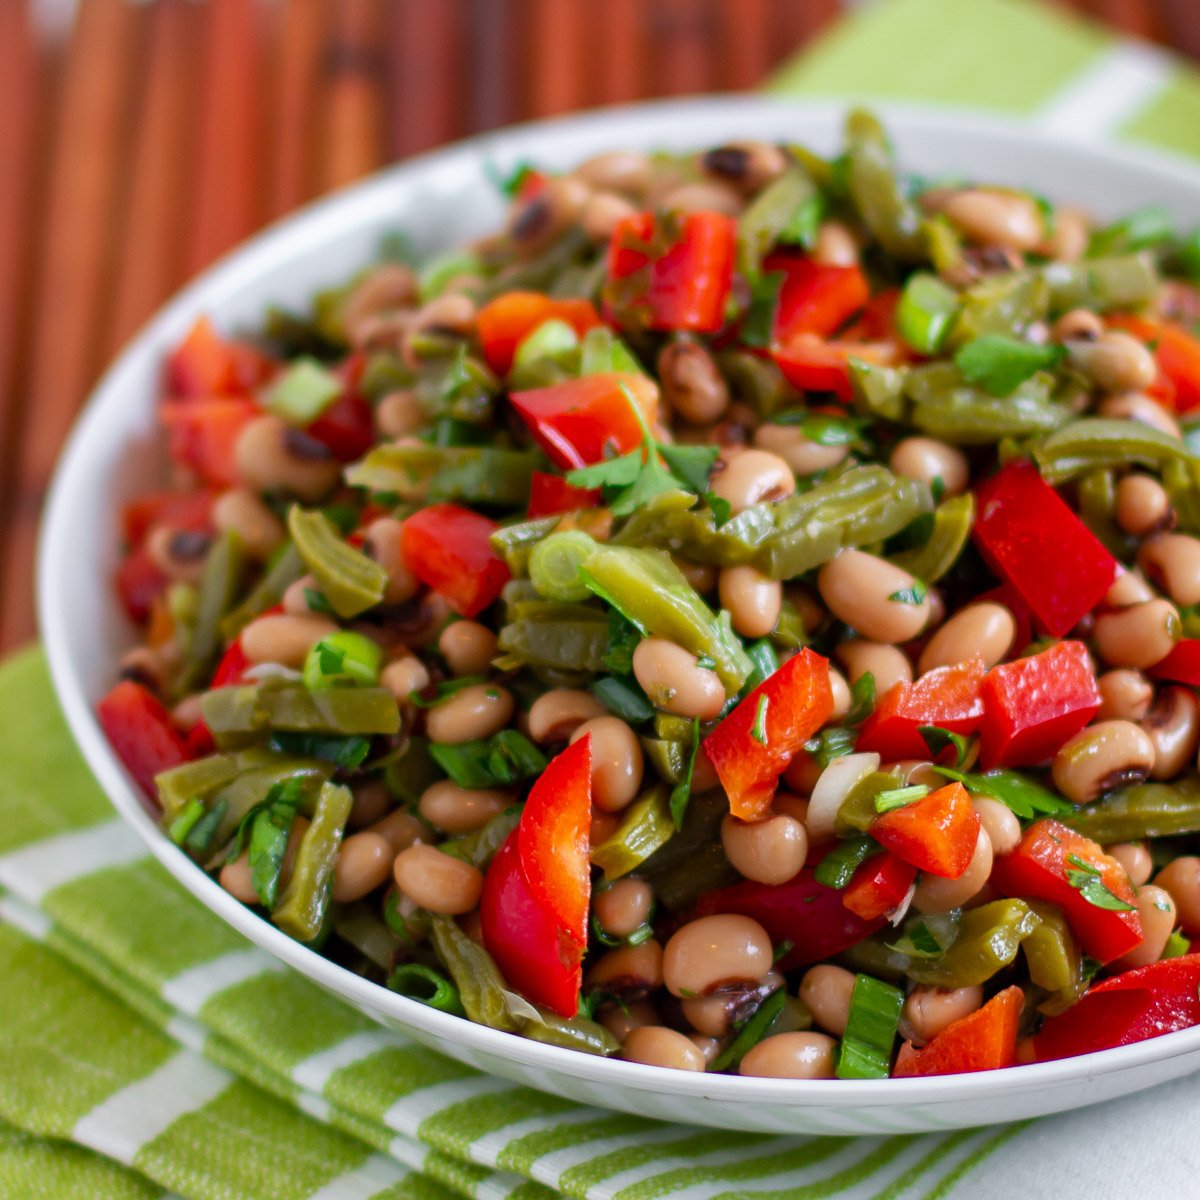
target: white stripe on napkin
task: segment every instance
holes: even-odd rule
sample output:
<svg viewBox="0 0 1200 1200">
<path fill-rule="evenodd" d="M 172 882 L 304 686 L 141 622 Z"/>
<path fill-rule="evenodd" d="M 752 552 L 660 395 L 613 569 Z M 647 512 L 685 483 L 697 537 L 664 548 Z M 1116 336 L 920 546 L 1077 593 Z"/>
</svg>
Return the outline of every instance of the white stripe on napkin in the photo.
<svg viewBox="0 0 1200 1200">
<path fill-rule="evenodd" d="M 63 885 L 106 868 L 125 865 L 149 856 L 148 850 L 135 836 L 123 820 L 117 818 L 101 824 L 56 835 L 0 856 L 0 882 L 30 904 L 39 905 L 46 895 Z"/>
<path fill-rule="evenodd" d="M 519 1090 L 519 1086 L 506 1079 L 490 1077 L 471 1076 L 432 1085 L 417 1090 L 400 1098 L 383 1114 L 382 1123 L 397 1132 L 415 1136 L 422 1122 L 440 1111 L 455 1104 L 505 1090 Z"/>
<path fill-rule="evenodd" d="M 310 1195 L 307 1200 L 365 1200 L 398 1183 L 411 1173 L 408 1168 L 382 1154 L 372 1154 L 360 1166 L 337 1177 Z"/>
<path fill-rule="evenodd" d="M 207 962 L 191 967 L 162 984 L 162 997 L 173 1008 L 193 1016 L 198 1014 L 207 1001 L 222 991 L 265 973 L 285 971 L 285 965 L 279 960 L 255 948 L 247 948 L 231 951 Z"/>
<path fill-rule="evenodd" d="M 400 1043 L 398 1038 L 385 1030 L 379 1029 L 354 1033 L 324 1050 L 319 1051 L 295 1064 L 291 1070 L 291 1078 L 300 1087 L 315 1094 L 322 1093 L 329 1079 L 336 1071 Z"/>
</svg>

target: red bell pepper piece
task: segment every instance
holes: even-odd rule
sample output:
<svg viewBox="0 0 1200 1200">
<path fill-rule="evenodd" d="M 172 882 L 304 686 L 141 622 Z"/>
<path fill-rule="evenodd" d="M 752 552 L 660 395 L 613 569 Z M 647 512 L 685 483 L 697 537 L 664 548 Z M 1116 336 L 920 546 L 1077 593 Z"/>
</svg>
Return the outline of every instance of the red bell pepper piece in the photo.
<svg viewBox="0 0 1200 1200">
<path fill-rule="evenodd" d="M 210 689 L 239 685 L 244 681 L 246 673 L 252 665 L 244 652 L 239 637 L 229 645 L 218 664 L 209 685 Z M 268 611 L 283 611 L 281 605 L 277 609 Z"/>
<path fill-rule="evenodd" d="M 827 660 L 805 648 L 756 687 L 705 739 L 702 746 L 728 795 L 733 816 L 753 821 L 767 814 L 781 773 L 807 740 L 821 728 L 833 709 Z M 753 733 L 761 701 L 765 702 L 764 738 L 760 741 Z"/>
<path fill-rule="evenodd" d="M 532 519 L 596 507 L 601 502 L 601 492 L 597 489 L 580 488 L 569 483 L 561 476 L 536 471 L 532 473 L 527 516 Z"/>
<path fill-rule="evenodd" d="M 569 1018 L 578 1011 L 590 889 L 588 834 L 591 811 L 591 738 L 583 738 L 554 759 L 533 786 L 519 824 L 493 859 L 486 876 L 479 910 L 484 943 L 510 984 L 533 1002 Z"/>
<path fill-rule="evenodd" d="M 647 423 L 652 426 L 657 416 L 657 392 L 653 383 L 644 376 L 614 372 L 587 376 L 542 388 L 512 393 L 509 400 L 555 465 L 568 469 L 575 469 L 602 461 L 608 453 L 624 454 L 642 444 L 644 434 L 624 388 L 632 393 Z"/>
<path fill-rule="evenodd" d="M 901 1046 L 892 1075 L 896 1078 L 955 1074 L 999 1069 L 1015 1065 L 1018 1023 L 1025 996 L 1019 986 L 1012 986 L 1000 992 L 978 1010 L 954 1022 L 919 1050 L 907 1041 Z"/>
<path fill-rule="evenodd" d="M 1101 601 L 1121 568 L 1112 555 L 1026 459 L 1011 462 L 978 488 L 973 537 L 983 556 L 998 577 L 1010 584 L 1026 603 L 1041 627 L 1053 637 L 1062 637 Z"/>
<path fill-rule="evenodd" d="M 1186 414 L 1200 405 L 1200 340 L 1179 323 L 1167 320 L 1151 320 L 1133 316 L 1110 318 L 1108 324 L 1123 329 L 1151 345 L 1159 368 L 1160 380 L 1149 390 L 1177 412 Z"/>
<path fill-rule="evenodd" d="M 1150 669 L 1148 673 L 1155 678 L 1168 680 L 1200 688 L 1200 639 L 1186 638 L 1179 641 L 1167 655 Z"/>
<path fill-rule="evenodd" d="M 265 381 L 274 370 L 274 363 L 254 347 L 244 342 L 220 337 L 207 315 L 196 321 L 182 343 L 168 357 L 166 368 L 166 387 L 171 397 L 186 398 L 244 395 Z"/>
<path fill-rule="evenodd" d="M 187 493 L 164 491 L 144 493 L 123 506 L 121 517 L 122 536 L 130 547 L 139 546 L 154 525 L 166 525 L 175 530 L 203 532 L 211 529 L 211 517 L 214 495 L 209 490 Z"/>
<path fill-rule="evenodd" d="M 868 302 L 870 291 L 866 277 L 857 266 L 845 267 L 820 264 L 810 258 L 790 252 L 780 251 L 767 256 L 763 266 L 765 272 L 783 272 L 784 278 L 780 286 L 772 334 L 774 342 L 786 345 L 797 335 L 804 333 L 828 336 L 840 329 Z"/>
<path fill-rule="evenodd" d="M 1045 900 L 1059 907 L 1086 952 L 1104 964 L 1116 960 L 1140 943 L 1143 929 L 1135 905 L 1134 890 L 1122 865 L 1091 840 L 1053 819 L 1043 818 L 1028 828 L 1014 852 L 996 859 L 989 883 L 1004 896 Z M 1118 901 L 1131 906 L 1127 909 L 1102 908 L 1088 900 L 1080 886 L 1093 877 Z"/>
<path fill-rule="evenodd" d="M 566 321 L 580 336 L 602 322 L 592 302 L 585 299 L 553 299 L 537 292 L 515 291 L 501 295 L 484 306 L 477 314 L 476 325 L 486 361 L 492 370 L 503 377 L 511 369 L 516 350 L 520 343 L 541 324 L 552 319 Z"/>
<path fill-rule="evenodd" d="M 870 826 L 870 835 L 891 852 L 922 871 L 945 878 L 958 879 L 971 862 L 980 828 L 980 820 L 963 785 L 953 781 L 920 799 L 878 816 Z"/>
<path fill-rule="evenodd" d="M 401 552 L 408 567 L 424 583 L 445 598 L 455 612 L 464 617 L 474 617 L 494 601 L 510 576 L 507 566 L 491 547 L 489 537 L 498 527 L 496 523 L 476 512 L 451 503 L 439 503 L 419 511 L 405 520 L 401 536 Z"/>
<path fill-rule="evenodd" d="M 799 334 L 786 344 L 772 345 L 770 354 L 789 383 L 801 391 L 831 392 L 848 404 L 853 398 L 849 361 L 854 358 L 878 365 L 893 365 L 903 360 L 902 350 L 894 340 L 863 341 L 842 340 L 826 341 L 812 334 Z"/>
<path fill-rule="evenodd" d="M 1067 1012 L 1048 1018 L 1032 1042 L 1036 1061 L 1049 1061 L 1135 1043 L 1200 1024 L 1200 954 L 1190 954 L 1127 971 L 1096 984 Z"/>
<path fill-rule="evenodd" d="M 850 882 L 841 893 L 843 906 L 863 920 L 869 922 L 883 918 L 896 909 L 904 900 L 915 881 L 918 867 L 887 851 L 868 858 L 855 872 Z"/>
<path fill-rule="evenodd" d="M 262 412 L 252 400 L 230 397 L 198 399 L 165 403 L 160 410 L 161 418 L 167 430 L 169 454 L 174 462 L 194 470 L 208 483 L 219 488 L 234 486 L 239 482 L 234 457 L 234 448 L 242 429 Z"/>
<path fill-rule="evenodd" d="M 149 617 L 153 604 L 169 584 L 170 580 L 154 561 L 144 547 L 138 547 L 125 556 L 117 569 L 115 583 L 122 605 L 130 619 L 139 624 L 144 623 Z"/>
<path fill-rule="evenodd" d="M 1063 641 L 1038 654 L 997 665 L 986 675 L 980 690 L 985 713 L 980 728 L 980 760 L 983 767 L 1034 765 L 1048 760 L 1068 740 L 1088 723 L 1100 707 L 1101 699 L 1086 647 L 1078 641 Z"/>
<path fill-rule="evenodd" d="M 717 212 L 699 211 L 683 216 L 678 237 L 664 251 L 650 246 L 656 231 L 653 214 L 634 213 L 617 224 L 609 247 L 609 279 L 618 282 L 646 269 L 647 277 L 645 294 L 634 301 L 632 309 L 645 311 L 647 324 L 654 329 L 714 332 L 724 326 L 726 305 L 732 286 L 737 227 L 731 218 Z"/>
<path fill-rule="evenodd" d="M 307 428 L 306 432 L 327 447 L 339 462 L 352 462 L 365 455 L 374 443 L 374 430 L 372 409 L 362 395 L 349 389 L 330 404 Z"/>
<path fill-rule="evenodd" d="M 168 710 L 146 687 L 126 679 L 118 684 L 97 703 L 97 715 L 113 749 L 146 795 L 152 799 L 156 797 L 155 775 L 189 760 L 184 739 L 173 725 Z"/>
<path fill-rule="evenodd" d="M 918 729 L 923 726 L 938 726 L 967 736 L 977 729 L 983 717 L 983 704 L 979 693 L 986 673 L 982 661 L 976 658 L 962 663 L 929 670 L 912 683 L 900 681 L 887 691 L 862 727 L 856 746 L 857 751 L 877 751 L 885 761 L 926 757 L 930 752 Z"/>
<path fill-rule="evenodd" d="M 782 971 L 825 960 L 859 943 L 886 924 L 882 917 L 865 919 L 843 904 L 843 893 L 819 883 L 813 876 L 814 863 L 810 863 L 790 881 L 776 886 L 746 881 L 702 895 L 692 912 L 696 916 L 730 913 L 748 916 L 759 922 L 775 944 L 790 942 L 792 947 L 778 965 Z"/>
</svg>

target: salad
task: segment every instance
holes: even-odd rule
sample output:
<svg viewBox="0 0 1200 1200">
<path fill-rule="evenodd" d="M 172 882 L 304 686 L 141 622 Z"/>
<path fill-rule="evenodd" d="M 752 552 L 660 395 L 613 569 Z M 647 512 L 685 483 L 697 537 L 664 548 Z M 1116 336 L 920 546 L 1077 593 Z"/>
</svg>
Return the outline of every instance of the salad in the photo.
<svg viewBox="0 0 1200 1200">
<path fill-rule="evenodd" d="M 396 238 L 373 265 L 298 311 L 271 311 L 253 336 L 230 336 L 201 318 L 167 360 L 160 406 L 173 483 L 126 506 L 116 587 L 141 637 L 97 712 L 110 741 L 173 841 L 230 893 L 294 938 L 383 987 L 498 1030 L 587 1052 L 677 1069 L 792 1078 L 888 1078 L 988 1070 L 1107 1049 L 1200 1023 L 1200 774 L 1200 420 L 1200 244 L 1150 209 L 1105 226 L 1030 191 L 902 173 L 877 120 L 852 112 L 839 155 L 746 140 L 687 155 L 606 152 L 561 175 L 523 166 L 497 183 L 511 199 L 503 229 L 417 266 Z"/>
</svg>

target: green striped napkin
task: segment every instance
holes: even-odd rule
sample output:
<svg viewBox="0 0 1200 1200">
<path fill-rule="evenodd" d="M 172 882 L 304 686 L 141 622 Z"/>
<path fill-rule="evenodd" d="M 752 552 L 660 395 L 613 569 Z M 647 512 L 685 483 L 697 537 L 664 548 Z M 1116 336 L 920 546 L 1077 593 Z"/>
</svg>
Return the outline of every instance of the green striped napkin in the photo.
<svg viewBox="0 0 1200 1200">
<path fill-rule="evenodd" d="M 383 1030 L 247 944 L 176 885 L 115 816 L 74 749 L 54 701 L 40 652 L 30 650 L 0 672 L 0 1198 L 115 1200 L 184 1197 L 188 1200 L 537 1200 L 561 1194 L 595 1200 L 739 1200 L 745 1196 L 800 1200 L 924 1200 L 1077 1194 L 1082 1180 L 1101 1199 L 1153 1182 L 1156 1198 L 1193 1197 L 1195 1168 L 1186 1152 L 1200 1116 L 1200 1084 L 1184 1079 L 1129 1100 L 1034 1123 L 942 1135 L 855 1138 L 761 1136 L 659 1124 L 572 1103 L 489 1078 Z M 1022 0 L 884 0 L 846 23 L 772 84 L 780 93 L 947 102 L 1008 111 L 1077 137 L 1125 136 L 1200 154 L 1200 80 L 1157 51 L 1106 37 Z"/>
</svg>

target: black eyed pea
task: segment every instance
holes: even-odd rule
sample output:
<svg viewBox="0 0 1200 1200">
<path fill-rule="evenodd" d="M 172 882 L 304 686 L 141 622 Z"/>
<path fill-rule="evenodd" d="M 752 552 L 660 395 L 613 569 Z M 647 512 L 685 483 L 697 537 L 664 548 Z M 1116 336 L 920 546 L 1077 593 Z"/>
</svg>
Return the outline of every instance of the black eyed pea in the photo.
<svg viewBox="0 0 1200 1200">
<path fill-rule="evenodd" d="M 657 362 L 663 398 L 670 411 L 689 424 L 703 426 L 719 420 L 729 407 L 730 395 L 728 386 L 711 355 L 700 343 L 685 338 L 667 342 L 659 353 Z"/>
<path fill-rule="evenodd" d="M 687 1034 L 689 1039 L 701 1054 L 704 1059 L 706 1066 L 714 1061 L 722 1051 L 722 1042 L 715 1038 L 698 1033 Z"/>
<path fill-rule="evenodd" d="M 1168 893 L 1175 904 L 1180 924 L 1190 934 L 1200 934 L 1200 856 L 1183 856 L 1174 860 L 1161 870 L 1154 880 L 1154 884 Z"/>
<path fill-rule="evenodd" d="M 1153 872 L 1153 860 L 1149 850 L 1144 842 L 1122 842 L 1104 847 L 1106 853 L 1120 864 L 1134 887 L 1139 888 L 1148 882 Z"/>
<path fill-rule="evenodd" d="M 612 190 L 636 197 L 644 191 L 650 180 L 654 163 L 646 153 L 628 150 L 614 150 L 592 156 L 574 168 L 571 174 L 594 190 Z"/>
<path fill-rule="evenodd" d="M 441 633 L 438 640 L 438 649 L 453 674 L 460 677 L 485 674 L 497 652 L 497 636 L 490 628 L 478 622 L 464 619 L 452 622 Z"/>
<path fill-rule="evenodd" d="M 696 1032 L 704 1036 L 718 1038 L 726 1036 L 732 1028 L 735 1018 L 747 995 L 755 995 L 755 992 L 725 992 L 703 997 L 688 998 L 682 1001 L 683 1015 Z"/>
<path fill-rule="evenodd" d="M 648 921 L 651 914 L 654 898 L 652 886 L 645 881 L 631 876 L 627 876 L 615 881 L 612 885 L 597 891 L 592 902 L 593 913 L 597 924 L 609 937 L 626 938 L 640 928 Z"/>
<path fill-rule="evenodd" d="M 756 1077 L 800 1079 L 834 1079 L 834 1057 L 837 1044 L 833 1038 L 817 1032 L 807 1031 L 795 1031 L 768 1036 L 751 1048 L 739 1064 L 739 1075 Z"/>
<path fill-rule="evenodd" d="M 855 638 L 842 643 L 835 649 L 835 655 L 846 669 L 847 677 L 852 686 L 864 675 L 870 673 L 874 679 L 876 697 L 883 697 L 897 682 L 913 682 L 913 667 L 906 655 L 895 646 L 860 638 Z"/>
<path fill-rule="evenodd" d="M 585 985 L 588 990 L 601 990 L 623 999 L 637 999 L 656 991 L 662 986 L 664 978 L 664 950 L 660 943 L 652 938 L 635 946 L 620 946 L 601 955 L 587 970 Z"/>
<path fill-rule="evenodd" d="M 947 195 L 942 205 L 942 212 L 969 240 L 981 245 L 996 246 L 1019 252 L 1031 251 L 1039 245 L 1045 235 L 1045 225 L 1036 204 L 1027 196 L 1007 191 L 984 189 L 964 189 Z"/>
<path fill-rule="evenodd" d="M 682 183 L 665 192 L 658 206 L 669 213 L 683 215 L 699 212 L 717 212 L 729 217 L 738 217 L 744 209 L 744 199 L 738 189 L 720 181 L 708 180 Z"/>
<path fill-rule="evenodd" d="M 212 539 L 208 533 L 192 530 L 178 530 L 166 525 L 157 525 L 150 530 L 145 539 L 144 548 L 150 559 L 171 580 L 184 583 L 199 583 L 203 575 L 208 552 L 212 544 Z"/>
<path fill-rule="evenodd" d="M 807 437 L 800 427 L 767 422 L 757 427 L 753 436 L 754 446 L 780 457 L 797 476 L 807 476 L 840 464 L 849 455 L 849 446 L 845 444 L 835 445 L 824 445 Z"/>
<path fill-rule="evenodd" d="M 1048 258 L 1065 262 L 1076 262 L 1084 256 L 1091 237 L 1091 222 L 1087 213 L 1077 207 L 1063 206 L 1055 209 L 1053 230 L 1041 248 Z"/>
<path fill-rule="evenodd" d="M 632 1031 L 638 1028 L 651 1025 L 656 1026 L 661 1024 L 661 1017 L 654 1005 L 648 1000 L 639 1000 L 628 1003 L 605 1005 L 597 1013 L 597 1020 L 616 1037 L 619 1042 L 623 1043 Z"/>
<path fill-rule="evenodd" d="M 845 677 L 836 667 L 829 667 L 829 679 L 832 698 L 832 707 L 830 715 L 830 721 L 835 722 L 841 719 L 849 712 L 853 702 L 850 686 Z"/>
<path fill-rule="evenodd" d="M 444 293 L 426 302 L 412 317 L 404 333 L 403 356 L 410 367 L 418 367 L 423 356 L 445 352 L 440 350 L 428 351 L 421 343 L 430 339 L 450 339 L 455 341 L 468 338 L 474 333 L 477 310 L 475 302 L 467 295 L 460 293 Z"/>
<path fill-rule="evenodd" d="M 239 639 L 243 653 L 251 664 L 274 663 L 293 668 L 301 667 L 310 649 L 320 639 L 337 632 L 338 626 L 329 618 L 318 615 L 293 615 L 284 613 L 263 615 L 250 622 L 243 630 Z"/>
<path fill-rule="evenodd" d="M 441 780 L 429 786 L 422 794 L 418 803 L 418 811 L 421 817 L 436 829 L 453 836 L 471 833 L 481 828 L 514 803 L 513 797 L 502 791 L 490 789 L 467 789 L 450 780 Z"/>
<path fill-rule="evenodd" d="M 986 796 L 975 796 L 971 801 L 973 807 L 980 818 L 982 828 L 986 832 L 993 851 L 993 855 L 997 857 L 1011 853 L 1021 841 L 1022 832 L 1019 820 L 1008 806 L 1000 801 Z"/>
<path fill-rule="evenodd" d="M 584 736 L 591 735 L 592 777 L 592 793 L 595 806 L 605 812 L 619 812 L 634 800 L 640 788 L 644 769 L 644 761 L 640 743 L 630 726 L 618 718 L 606 715 L 587 720 L 576 728 L 569 740 L 572 745 Z"/>
<path fill-rule="evenodd" d="M 673 560 L 691 586 L 701 595 L 706 595 L 714 590 L 717 584 L 718 576 L 717 569 L 711 564 L 694 563 L 674 556 Z"/>
<path fill-rule="evenodd" d="M 711 670 L 698 666 L 696 657 L 673 642 L 659 638 L 645 638 L 639 642 L 632 657 L 634 675 L 652 703 L 667 712 L 684 717 L 711 720 L 721 711 L 725 702 L 725 692 L 718 676 Z"/>
<path fill-rule="evenodd" d="M 213 504 L 212 519 L 217 529 L 234 533 L 248 556 L 256 560 L 265 560 L 279 545 L 286 535 L 283 524 L 255 493 L 243 488 L 232 488 L 219 495 Z"/>
<path fill-rule="evenodd" d="M 886 560 L 859 550 L 848 549 L 842 551 L 821 567 L 818 576 L 818 587 L 825 604 L 836 616 L 866 638 L 884 643 L 901 643 L 917 637 L 929 619 L 929 599 L 912 575 Z"/>
<path fill-rule="evenodd" d="M 1137 888 L 1136 907 L 1142 930 L 1142 940 L 1135 948 L 1117 960 L 1117 969 L 1126 970 L 1147 966 L 1159 960 L 1176 924 L 1177 914 L 1175 902 L 1169 893 L 1161 887 L 1149 885 Z"/>
<path fill-rule="evenodd" d="M 1187 534 L 1164 532 L 1148 538 L 1138 551 L 1138 564 L 1147 579 L 1161 588 L 1176 605 L 1189 606 L 1200 603 L 1200 540 Z"/>
<path fill-rule="evenodd" d="M 401 705 L 409 704 L 412 693 L 421 691 L 429 685 L 431 678 L 428 669 L 420 659 L 410 654 L 404 654 L 385 665 L 380 673 L 380 684 L 394 694 Z"/>
<path fill-rule="evenodd" d="M 1107 418 L 1132 421 L 1146 425 L 1182 441 L 1183 434 L 1179 423 L 1162 405 L 1140 391 L 1128 391 L 1105 397 L 1098 406 L 1097 415 Z"/>
<path fill-rule="evenodd" d="M 1172 511 L 1169 496 L 1159 481 L 1148 475 L 1134 473 L 1122 477 L 1115 486 L 1114 515 L 1121 529 L 1135 537 L 1142 537 L 1168 526 L 1172 520 Z"/>
<path fill-rule="evenodd" d="M 586 200 L 580 213 L 580 224 L 584 232 L 594 243 L 606 244 L 621 221 L 636 211 L 634 205 L 624 196 L 616 192 L 608 191 L 594 191 Z"/>
<path fill-rule="evenodd" d="M 1055 321 L 1051 330 L 1051 338 L 1056 342 L 1095 342 L 1103 333 L 1105 328 L 1102 319 L 1092 311 L 1083 307 L 1067 311 Z"/>
<path fill-rule="evenodd" d="M 1154 697 L 1154 687 L 1140 672 L 1125 668 L 1117 668 L 1101 674 L 1097 679 L 1097 687 L 1102 701 L 1096 716 L 1099 721 L 1117 719 L 1139 722 L 1147 715 Z"/>
<path fill-rule="evenodd" d="M 963 493 L 969 481 L 969 466 L 965 455 L 956 447 L 933 438 L 915 436 L 902 439 L 894 448 L 889 460 L 890 467 L 895 474 L 921 482 L 933 488 L 939 480 L 942 494 L 952 496 Z"/>
<path fill-rule="evenodd" d="M 1140 722 L 1140 727 L 1150 739 L 1154 749 L 1155 760 L 1150 775 L 1155 780 L 1170 780 L 1181 774 L 1196 756 L 1200 740 L 1200 702 L 1191 690 L 1183 687 L 1169 686 L 1160 691 L 1153 705 Z"/>
<path fill-rule="evenodd" d="M 347 827 L 352 830 L 359 830 L 373 824 L 387 814 L 395 806 L 395 800 L 382 779 L 369 779 L 353 784 L 353 803 L 347 822 Z"/>
<path fill-rule="evenodd" d="M 396 439 L 410 435 L 427 423 L 428 418 L 415 392 L 410 390 L 397 390 L 385 394 L 377 403 L 374 410 L 374 420 L 377 431 L 383 438 Z"/>
<path fill-rule="evenodd" d="M 820 964 L 809 969 L 801 980 L 798 992 L 799 998 L 811 1012 L 815 1023 L 827 1032 L 840 1036 L 845 1032 L 856 977 L 854 973 L 844 968 L 831 964 Z"/>
<path fill-rule="evenodd" d="M 401 851 L 394 860 L 393 871 L 395 882 L 400 891 L 420 907 L 430 912 L 456 916 L 471 912 L 478 904 L 483 884 L 483 874 L 470 863 L 446 854 L 431 845 L 416 843 Z"/>
<path fill-rule="evenodd" d="M 923 1045 L 956 1021 L 979 1009 L 983 1001 L 982 987 L 978 985 L 954 989 L 945 989 L 923 985 L 914 988 L 906 997 L 902 1013 L 902 1019 L 908 1035 L 915 1044 Z"/>
<path fill-rule="evenodd" d="M 731 864 L 745 878 L 764 884 L 782 884 L 793 878 L 803 868 L 808 852 L 808 840 L 805 826 L 793 817 L 780 813 L 755 822 L 745 822 L 731 814 L 724 817 L 721 826 L 722 846 Z"/>
<path fill-rule="evenodd" d="M 1175 607 L 1166 599 L 1153 599 L 1110 612 L 1100 613 L 1096 618 L 1093 633 L 1094 645 L 1100 657 L 1110 666 L 1144 669 L 1156 664 L 1169 653 L 1181 636 L 1181 620 Z"/>
<path fill-rule="evenodd" d="M 826 220 L 819 227 L 811 255 L 815 262 L 829 266 L 852 267 L 859 264 L 859 247 L 857 239 L 849 227 L 842 222 L 834 220 Z"/>
<path fill-rule="evenodd" d="M 763 638 L 774 630 L 781 611 L 783 594 L 782 583 L 763 574 L 751 565 L 723 567 L 719 574 L 718 591 L 721 606 L 729 612 L 734 630 L 746 638 Z"/>
<path fill-rule="evenodd" d="M 712 492 L 726 501 L 735 515 L 758 503 L 778 501 L 795 492 L 795 478 L 789 465 L 778 455 L 757 449 L 746 449 L 730 457 L 717 460 L 710 483 Z"/>
<path fill-rule="evenodd" d="M 1002 661 L 1009 653 L 1016 635 L 1016 624 L 1010 609 L 998 603 L 984 601 L 964 607 L 948 619 L 927 642 L 918 659 L 918 671 L 922 674 L 937 667 L 954 665 L 978 657 L 988 669 Z"/>
<path fill-rule="evenodd" d="M 1145 780 L 1155 765 L 1154 743 L 1139 726 L 1128 721 L 1115 720 L 1097 723 L 1086 728 L 1066 742 L 1053 757 L 1051 775 L 1056 788 L 1075 804 L 1088 804 L 1109 789 Z"/>
<path fill-rule="evenodd" d="M 369 830 L 385 838 L 395 855 L 417 843 L 428 843 L 433 839 L 427 826 L 410 813 L 402 809 L 397 809 L 368 826 Z"/>
<path fill-rule="evenodd" d="M 518 200 L 512 209 L 507 228 L 509 236 L 519 255 L 524 258 L 534 257 L 558 239 L 569 228 L 576 223 L 591 192 L 591 188 L 577 176 L 550 177 L 542 189 L 528 199 Z"/>
<path fill-rule="evenodd" d="M 683 998 L 706 996 L 718 991 L 741 988 L 758 982 L 771 970 L 773 958 L 772 944 L 768 935 L 759 923 L 748 917 L 731 914 L 723 914 L 698 918 L 681 927 L 668 941 L 663 954 L 663 981 L 671 994 Z"/>
<path fill-rule="evenodd" d="M 328 494 L 341 478 L 341 466 L 324 444 L 272 414 L 265 414 L 248 422 L 239 435 L 234 447 L 234 461 L 238 476 L 246 487 L 260 493 L 283 492 L 306 502 L 315 502 Z"/>
<path fill-rule="evenodd" d="M 711 177 L 730 184 L 746 194 L 752 194 L 787 170 L 789 159 L 781 148 L 771 143 L 755 141 L 740 141 L 725 144 L 707 151 L 701 158 L 701 167 Z"/>
<path fill-rule="evenodd" d="M 1113 608 L 1126 608 L 1132 605 L 1155 599 L 1156 594 L 1138 571 L 1127 571 L 1123 570 L 1114 580 L 1104 597 L 1104 607 Z"/>
<path fill-rule="evenodd" d="M 310 615 L 317 611 L 310 602 L 310 594 L 324 596 L 314 576 L 306 574 L 289 585 L 285 590 L 281 599 L 281 604 L 284 612 L 293 615 Z"/>
<path fill-rule="evenodd" d="M 462 688 L 426 711 L 425 720 L 427 736 L 434 742 L 456 744 L 490 737 L 507 726 L 513 716 L 514 702 L 511 692 L 495 684 L 481 683 Z"/>
<path fill-rule="evenodd" d="M 913 907 L 919 912 L 925 914 L 943 913 L 962 906 L 975 897 L 985 886 L 991 873 L 994 855 L 989 836 L 981 824 L 974 851 L 967 868 L 958 879 L 948 879 L 930 875 L 919 876 L 917 886 L 913 896 Z"/>
<path fill-rule="evenodd" d="M 416 275 L 410 267 L 400 263 L 388 263 L 371 270 L 352 288 L 343 305 L 342 312 L 343 324 L 351 343 L 359 344 L 364 326 L 373 318 L 382 313 L 414 306 L 417 302 L 419 289 Z"/>
<path fill-rule="evenodd" d="M 412 598 L 420 588 L 419 581 L 406 564 L 401 549 L 403 523 L 391 517 L 379 517 L 366 528 L 363 550 L 365 554 L 376 562 L 388 575 L 383 601 L 388 604 L 400 604 Z"/>
<path fill-rule="evenodd" d="M 1144 344 L 1126 332 L 1119 330 L 1106 330 L 1098 338 L 1068 341 L 1066 345 L 1069 361 L 1104 391 L 1112 393 L 1139 392 L 1150 386 L 1157 376 L 1157 367 L 1154 357 Z"/>
<path fill-rule="evenodd" d="M 701 1050 L 684 1034 L 665 1026 L 642 1026 L 631 1031 L 622 1045 L 622 1057 L 627 1061 L 653 1066 L 700 1072 L 705 1071 L 706 1061 Z"/>
<path fill-rule="evenodd" d="M 537 744 L 546 744 L 567 740 L 582 723 L 607 714 L 607 709 L 590 693 L 579 689 L 559 688 L 544 693 L 535 700 L 528 713 L 528 730 L 530 738 Z"/>
<path fill-rule="evenodd" d="M 382 885 L 390 877 L 395 856 L 387 839 L 375 832 L 363 831 L 348 836 L 342 843 L 334 871 L 332 893 L 333 900 L 340 903 L 359 900 Z"/>
</svg>

